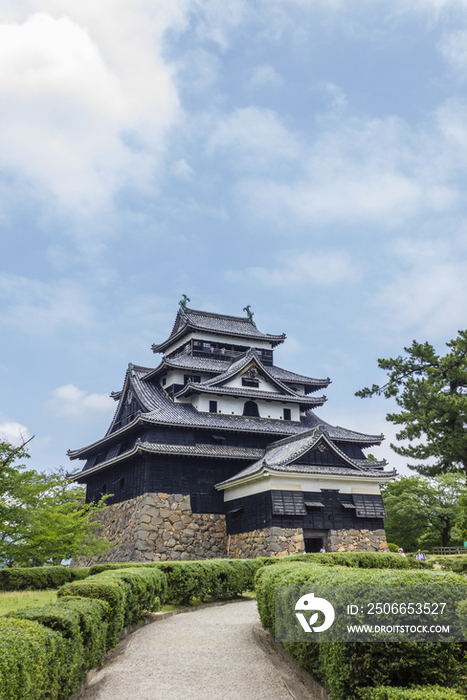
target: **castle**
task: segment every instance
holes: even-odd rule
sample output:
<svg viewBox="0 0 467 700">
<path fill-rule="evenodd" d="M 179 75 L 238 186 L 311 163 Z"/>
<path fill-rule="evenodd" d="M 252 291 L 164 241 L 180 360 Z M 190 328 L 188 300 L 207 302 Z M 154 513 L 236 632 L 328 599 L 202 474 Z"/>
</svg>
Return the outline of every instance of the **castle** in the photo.
<svg viewBox="0 0 467 700">
<path fill-rule="evenodd" d="M 108 555 L 98 559 L 151 561 L 221 557 L 278 556 L 306 551 L 387 551 L 383 522 L 385 512 L 379 486 L 395 477 L 395 471 L 385 471 L 386 462 L 366 458 L 363 450 L 380 444 L 384 436 L 364 434 L 326 423 L 314 413 L 327 399 L 319 393 L 329 385 L 330 379 L 313 379 L 276 366 L 273 351 L 287 336 L 266 334 L 257 329 L 250 306 L 244 308 L 246 315 L 237 317 L 190 309 L 184 294 L 170 337 L 151 349 L 163 355 L 156 369 L 129 364 L 122 389 L 111 394 L 118 406 L 105 437 L 86 447 L 68 452 L 70 458 L 86 460 L 84 467 L 70 477 L 87 487 L 88 503 L 110 493 L 103 525 L 105 535 L 116 544 Z"/>
</svg>

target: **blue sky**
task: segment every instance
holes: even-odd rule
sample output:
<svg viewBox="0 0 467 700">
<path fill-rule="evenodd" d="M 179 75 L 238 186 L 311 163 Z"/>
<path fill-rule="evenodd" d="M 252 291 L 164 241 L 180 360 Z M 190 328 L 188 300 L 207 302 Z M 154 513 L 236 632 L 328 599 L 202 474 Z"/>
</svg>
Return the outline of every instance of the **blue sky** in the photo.
<svg viewBox="0 0 467 700">
<path fill-rule="evenodd" d="M 2 244 L 0 271 L 1 394 L 0 435 L 13 440 L 34 435 L 29 466 L 42 470 L 79 466 L 68 461 L 65 452 L 93 442 L 105 433 L 116 406 L 108 393 L 120 389 L 128 361 L 152 367 L 158 363 L 149 346 L 163 340 L 170 331 L 182 292 L 191 298 L 191 307 L 238 315 L 250 303 L 259 329 L 288 335 L 288 341 L 276 354 L 276 364 L 317 377 L 332 377 L 327 403 L 319 412 L 327 421 L 364 432 L 385 433 L 388 439 L 375 453 L 403 472 L 405 462 L 388 448 L 395 429 L 384 418 L 392 406 L 382 399 L 360 400 L 353 392 L 384 377 L 377 367 L 377 357 L 397 356 L 414 339 L 432 342 L 439 350 L 467 324 L 467 222 L 466 199 L 467 151 L 467 0 L 133 0 L 14 0 L 0 5 L 0 217 Z"/>
</svg>

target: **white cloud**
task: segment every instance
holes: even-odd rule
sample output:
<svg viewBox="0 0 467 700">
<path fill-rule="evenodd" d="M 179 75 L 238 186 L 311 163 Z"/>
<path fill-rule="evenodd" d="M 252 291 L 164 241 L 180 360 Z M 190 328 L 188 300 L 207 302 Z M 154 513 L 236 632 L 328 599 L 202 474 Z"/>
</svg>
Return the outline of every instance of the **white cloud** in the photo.
<svg viewBox="0 0 467 700">
<path fill-rule="evenodd" d="M 379 321 L 386 330 L 402 333 L 406 338 L 409 331 L 421 342 L 428 339 L 432 342 L 441 337 L 454 337 L 458 329 L 465 328 L 465 309 L 467 305 L 467 278 L 465 273 L 467 258 L 465 243 L 456 244 L 451 238 L 431 240 L 398 241 L 394 247 L 393 253 L 399 262 L 397 274 L 374 295 L 371 305 L 379 309 L 381 314 Z"/>
<path fill-rule="evenodd" d="M 242 271 L 225 271 L 225 278 L 231 281 L 261 285 L 265 287 L 297 287 L 303 285 L 330 286 L 340 283 L 356 280 L 358 275 L 349 255 L 346 251 L 334 250 L 330 252 L 317 251 L 311 252 L 291 253 L 287 251 L 283 251 L 275 256 L 279 265 L 270 269 L 263 267 L 249 267 Z"/>
<path fill-rule="evenodd" d="M 275 111 L 253 107 L 240 108 L 224 118 L 220 119 L 208 140 L 207 147 L 209 152 L 217 155 L 217 151 L 231 151 L 234 161 L 240 161 L 240 165 L 255 169 L 266 167 L 270 163 L 279 159 L 296 159 L 300 152 L 300 145 L 295 135 L 286 128 Z"/>
<path fill-rule="evenodd" d="M 325 85 L 325 90 L 330 100 L 332 108 L 337 111 L 343 111 L 347 106 L 347 99 L 345 94 L 343 90 L 337 85 L 331 82 L 327 82 Z"/>
<path fill-rule="evenodd" d="M 34 184 L 40 197 L 51 196 L 59 210 L 82 214 L 113 208 L 112 198 L 124 185 L 147 189 L 160 165 L 165 146 L 166 131 L 180 116 L 178 97 L 173 83 L 172 68 L 161 58 L 161 43 L 164 30 L 180 21 L 183 2 L 161 2 L 151 11 L 143 0 L 129 5 L 121 0 L 104 0 L 97 5 L 88 1 L 37 0 L 34 5 L 42 11 L 30 14 L 24 22 L 24 11 L 18 10 L 18 20 L 0 24 L 0 136 L 3 146 L 0 156 L 0 169 Z"/>
<path fill-rule="evenodd" d="M 254 68 L 251 73 L 251 76 L 248 81 L 248 85 L 253 88 L 265 86 L 275 87 L 279 87 L 283 85 L 284 81 L 281 75 L 277 72 L 273 66 L 265 64 L 267 65 L 259 65 Z"/>
<path fill-rule="evenodd" d="M 14 446 L 19 446 L 30 438 L 30 436 L 27 427 L 17 422 L 4 422 L 0 424 L 0 439 L 9 443 Z"/>
<path fill-rule="evenodd" d="M 467 63 L 467 29 L 460 29 L 444 34 L 438 46 L 438 49 L 447 62 L 451 64 L 455 69 L 460 70 L 466 69 Z"/>
<path fill-rule="evenodd" d="M 6 325 L 15 326 L 25 333 L 34 335 L 43 336 L 53 333 L 64 326 L 84 328 L 94 325 L 94 310 L 85 297 L 85 293 L 77 286 L 67 281 L 55 283 L 47 283 L 5 273 L 0 273 L 0 298 L 3 302 L 0 312 L 0 325 Z"/>
<path fill-rule="evenodd" d="M 180 159 L 173 164 L 172 169 L 175 175 L 182 180 L 190 180 L 193 175 L 193 169 L 188 163 L 185 159 Z"/>
<path fill-rule="evenodd" d="M 52 397 L 46 404 L 47 408 L 56 415 L 64 416 L 85 422 L 94 420 L 99 416 L 111 415 L 115 408 L 115 402 L 106 394 L 87 393 L 87 392 L 78 388 L 72 384 L 68 384 L 59 387 L 52 392 Z"/>
<path fill-rule="evenodd" d="M 291 132 L 275 112 L 252 107 L 238 110 L 221 120 L 208 142 L 208 149 L 213 153 L 224 152 L 225 163 L 235 170 L 242 170 L 236 188 L 238 202 L 254 217 L 289 228 L 291 224 L 372 223 L 387 227 L 397 226 L 419 215 L 451 211 L 460 199 L 460 193 L 454 181 L 457 176 L 467 171 L 467 107 L 462 101 L 447 101 L 421 128 L 413 129 L 404 120 L 393 117 L 367 120 L 351 118 L 317 121 L 314 130 L 307 134 Z"/>
</svg>

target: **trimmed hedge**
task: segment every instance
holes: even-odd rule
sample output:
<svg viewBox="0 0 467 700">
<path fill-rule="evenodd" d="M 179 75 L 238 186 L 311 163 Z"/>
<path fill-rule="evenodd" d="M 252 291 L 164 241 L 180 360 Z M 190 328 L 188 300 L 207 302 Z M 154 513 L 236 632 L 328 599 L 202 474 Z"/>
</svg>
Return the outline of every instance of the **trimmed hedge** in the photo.
<svg viewBox="0 0 467 700">
<path fill-rule="evenodd" d="M 68 698 L 75 690 L 78 685 L 85 677 L 87 670 L 101 664 L 107 650 L 106 637 L 110 608 L 104 601 L 73 598 L 63 598 L 61 601 L 35 608 L 30 608 L 9 613 L 5 618 L 10 618 L 35 621 L 61 635 L 61 645 L 64 656 L 58 670 L 59 697 Z"/>
<path fill-rule="evenodd" d="M 136 564 L 138 570 L 154 568 L 161 570 L 166 575 L 168 586 L 167 599 L 171 604 L 188 605 L 193 598 L 202 600 L 209 596 L 220 599 L 232 598 L 241 595 L 244 591 L 253 589 L 256 571 L 264 565 L 267 560 L 260 558 L 252 560 L 224 560 L 180 561 L 141 563 Z M 132 567 L 130 562 L 100 564 L 90 567 L 90 575 L 93 576 L 108 571 L 122 570 Z"/>
<path fill-rule="evenodd" d="M 378 569 L 407 569 L 412 568 L 412 560 L 399 554 L 391 553 L 365 552 L 330 552 L 328 553 L 313 553 L 294 555 L 288 557 L 284 557 L 281 561 L 292 562 L 301 562 L 312 563 L 327 566 L 343 566 L 351 568 Z M 279 560 L 275 558 L 266 560 L 266 563 L 275 563 Z"/>
<path fill-rule="evenodd" d="M 99 666 L 107 651 L 117 644 L 123 627 L 140 619 L 146 610 L 158 610 L 167 597 L 169 580 L 169 602 L 189 602 L 193 597 L 202 598 L 209 595 L 218 598 L 234 597 L 253 587 L 255 572 L 264 564 L 262 560 L 211 560 L 198 562 L 181 562 L 140 564 L 123 563 L 99 565 L 85 572 L 94 574 L 82 580 L 67 581 L 58 591 L 58 600 L 48 605 L 16 611 L 0 619 L 0 700 L 66 700 L 74 691 L 89 669 Z M 9 577 L 9 585 L 20 585 L 26 587 L 33 581 L 39 581 L 45 587 L 73 575 L 72 570 L 61 567 L 39 567 L 25 570 L 24 576 L 19 569 L 8 570 L 20 574 L 16 577 Z"/>
<path fill-rule="evenodd" d="M 458 643 L 418 644 L 407 642 L 356 642 L 346 643 L 328 642 L 314 643 L 286 642 L 283 646 L 303 667 L 324 683 L 334 700 L 353 700 L 358 698 L 360 687 L 387 686 L 431 685 L 454 686 L 460 682 L 465 669 L 464 646 Z M 259 613 L 263 626 L 274 631 L 275 601 L 275 586 L 316 584 L 341 585 L 414 585 L 418 584 L 457 585 L 467 585 L 465 578 L 451 573 L 404 571 L 397 570 L 375 571 L 350 568 L 339 566 L 325 567 L 314 564 L 296 562 L 264 567 L 258 573 L 256 579 L 256 590 Z"/>
<path fill-rule="evenodd" d="M 360 691 L 360 696 L 361 700 L 465 700 L 465 696 L 454 689 L 441 687 L 437 686 L 418 686 L 410 688 L 385 687 L 373 688 L 366 688 Z"/>
<path fill-rule="evenodd" d="M 59 598 L 66 596 L 74 596 L 104 600 L 110 607 L 110 613 L 108 619 L 107 642 L 109 649 L 116 645 L 123 627 L 140 619 L 145 609 L 155 611 L 160 610 L 161 602 L 165 597 L 167 588 L 166 577 L 162 572 L 154 568 L 149 568 L 144 571 L 139 568 L 125 570 L 107 571 L 87 579 L 66 584 L 57 593 Z"/>
<path fill-rule="evenodd" d="M 67 582 L 85 578 L 89 575 L 89 568 L 83 567 L 45 566 L 41 567 L 32 567 L 22 568 L 0 569 L 0 591 L 19 591 L 28 589 L 41 590 L 58 588 Z"/>
<path fill-rule="evenodd" d="M 60 690 L 60 676 L 65 660 L 62 637 L 59 633 L 45 627 L 35 621 L 0 618 L 0 700 L 41 700 L 45 698 L 49 700 L 58 700 L 62 698 Z"/>
</svg>

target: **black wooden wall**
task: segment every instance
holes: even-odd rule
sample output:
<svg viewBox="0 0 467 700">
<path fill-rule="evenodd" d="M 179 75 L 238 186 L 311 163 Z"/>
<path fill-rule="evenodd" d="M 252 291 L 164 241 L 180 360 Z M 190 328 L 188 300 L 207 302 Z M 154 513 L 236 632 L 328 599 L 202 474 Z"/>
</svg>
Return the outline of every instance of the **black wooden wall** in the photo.
<svg viewBox="0 0 467 700">
<path fill-rule="evenodd" d="M 225 511 L 227 515 L 227 534 L 236 534 L 244 532 L 249 532 L 267 527 L 298 528 L 313 530 L 365 529 L 372 530 L 380 529 L 384 527 L 382 518 L 357 518 L 355 509 L 347 509 L 341 504 L 345 503 L 354 504 L 351 494 L 340 494 L 338 490 L 322 490 L 318 492 L 307 492 L 303 494 L 305 503 L 322 502 L 324 507 L 305 506 L 288 508 L 289 513 L 277 514 L 277 507 L 273 508 L 276 494 L 289 499 L 292 492 L 282 491 L 265 492 L 230 501 L 225 504 Z M 373 497 L 379 500 L 380 496 Z"/>
<path fill-rule="evenodd" d="M 182 494 L 191 496 L 192 508 L 194 512 L 223 513 L 223 494 L 215 490 L 214 485 L 232 476 L 250 464 L 250 461 L 187 457 L 174 455 L 138 455 L 98 472 L 83 476 L 82 481 L 87 483 L 87 502 L 98 500 L 102 494 L 113 494 L 106 502 L 110 504 L 134 498 L 147 492 L 162 492 L 170 494 Z"/>
</svg>

